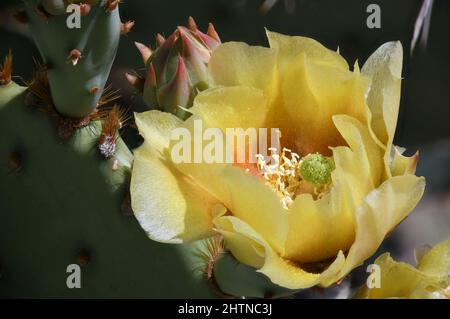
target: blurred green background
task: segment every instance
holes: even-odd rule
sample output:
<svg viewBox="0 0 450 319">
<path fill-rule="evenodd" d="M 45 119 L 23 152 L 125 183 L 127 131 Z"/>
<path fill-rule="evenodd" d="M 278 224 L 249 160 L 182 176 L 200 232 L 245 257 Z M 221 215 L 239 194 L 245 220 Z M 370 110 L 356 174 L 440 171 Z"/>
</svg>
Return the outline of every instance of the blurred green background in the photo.
<svg viewBox="0 0 450 319">
<path fill-rule="evenodd" d="M 124 72 L 143 68 L 140 56 L 134 45 L 135 40 L 155 47 L 154 35 L 159 32 L 168 36 L 177 25 L 185 24 L 188 16 L 193 16 L 201 28 L 206 30 L 207 22 L 213 22 L 223 41 L 244 41 L 252 44 L 267 45 L 264 28 L 291 35 L 301 35 L 315 38 L 331 49 L 338 48 L 351 66 L 357 58 L 361 66 L 375 48 L 388 41 L 400 39 L 404 48 L 404 60 L 402 97 L 395 143 L 408 148 L 407 154 L 413 154 L 419 148 L 420 157 L 417 175 L 427 176 L 427 194 L 413 213 L 394 233 L 379 251 L 392 250 L 395 257 L 412 262 L 412 249 L 425 243 L 433 244 L 450 236 L 450 0 L 434 0 L 428 44 L 426 48 L 417 47 L 411 56 L 410 45 L 416 19 L 423 0 L 385 0 L 381 1 L 351 0 L 278 0 L 271 10 L 263 14 L 260 9 L 265 0 L 163 0 L 127 0 L 120 6 L 122 20 L 133 20 L 137 22 L 131 33 L 123 37 L 110 79 L 114 88 L 120 89 L 123 105 L 133 110 L 144 110 L 141 98 L 133 94 L 133 88 L 124 80 Z M 4 56 L 10 48 L 14 55 L 14 74 L 23 79 L 29 79 L 32 75 L 35 59 L 40 60 L 39 55 L 25 28 L 10 17 L 21 4 L 20 0 L 1 0 L 0 5 L 0 56 Z M 381 29 L 369 29 L 366 25 L 366 7 L 374 2 L 381 7 Z"/>
</svg>

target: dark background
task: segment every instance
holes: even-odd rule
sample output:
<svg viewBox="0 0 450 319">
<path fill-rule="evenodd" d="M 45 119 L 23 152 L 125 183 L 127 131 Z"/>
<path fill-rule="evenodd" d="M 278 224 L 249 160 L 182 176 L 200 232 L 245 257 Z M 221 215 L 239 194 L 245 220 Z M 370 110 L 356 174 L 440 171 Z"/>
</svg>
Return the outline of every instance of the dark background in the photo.
<svg viewBox="0 0 450 319">
<path fill-rule="evenodd" d="M 450 27 L 450 0 L 435 0 L 427 48 L 417 47 L 411 56 L 410 45 L 416 19 L 423 0 L 386 0 L 382 1 L 348 0 L 279 0 L 269 12 L 262 14 L 259 9 L 264 0 L 200 0 L 184 1 L 166 0 L 162 1 L 127 0 L 120 7 L 122 20 L 134 20 L 137 24 L 130 34 L 122 38 L 111 78 L 114 87 L 121 90 L 123 104 L 133 110 L 142 110 L 143 106 L 140 97 L 134 95 L 131 87 L 124 79 L 124 71 L 142 70 L 143 65 L 133 42 L 138 41 L 154 47 L 154 35 L 158 32 L 168 36 L 177 25 L 185 24 L 188 16 L 193 16 L 201 28 L 206 30 L 207 22 L 213 22 L 223 42 L 232 40 L 267 46 L 264 28 L 291 35 L 301 35 L 315 38 L 331 49 L 338 48 L 351 66 L 357 58 L 360 66 L 376 48 L 387 41 L 400 40 L 404 48 L 404 55 L 402 97 L 395 143 L 408 148 L 407 154 L 413 154 L 419 148 L 420 156 L 417 174 L 427 177 L 427 194 L 413 213 L 397 230 L 379 251 L 392 250 L 394 257 L 413 262 L 412 248 L 428 243 L 433 244 L 448 237 L 450 233 Z M 26 30 L 11 19 L 11 14 L 21 3 L 17 0 L 1 0 L 0 5 L 0 56 L 4 56 L 10 48 L 14 55 L 14 74 L 28 80 L 33 73 L 34 59 L 39 59 L 39 55 Z M 369 29 L 366 25 L 366 8 L 371 2 L 381 6 L 381 29 Z"/>
</svg>

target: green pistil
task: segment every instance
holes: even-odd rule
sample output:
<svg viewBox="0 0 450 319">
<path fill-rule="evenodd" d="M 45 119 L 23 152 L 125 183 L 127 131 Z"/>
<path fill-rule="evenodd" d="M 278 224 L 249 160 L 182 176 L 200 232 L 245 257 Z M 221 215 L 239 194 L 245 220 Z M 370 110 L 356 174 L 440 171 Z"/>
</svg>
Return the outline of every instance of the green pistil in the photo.
<svg viewBox="0 0 450 319">
<path fill-rule="evenodd" d="M 331 178 L 331 173 L 334 168 L 333 162 L 327 158 L 317 153 L 315 154 L 310 154 L 304 157 L 301 164 L 300 169 L 300 173 L 302 178 L 306 181 L 316 186 L 322 186 L 326 185 L 330 182 Z"/>
</svg>

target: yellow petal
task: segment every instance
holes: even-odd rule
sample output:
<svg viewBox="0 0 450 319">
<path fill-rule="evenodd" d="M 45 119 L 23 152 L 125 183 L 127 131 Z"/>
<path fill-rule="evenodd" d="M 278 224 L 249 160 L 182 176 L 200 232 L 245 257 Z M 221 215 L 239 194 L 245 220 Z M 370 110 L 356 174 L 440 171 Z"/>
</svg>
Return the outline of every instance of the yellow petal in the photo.
<svg viewBox="0 0 450 319">
<path fill-rule="evenodd" d="M 398 147 L 394 146 L 392 148 L 393 155 L 392 156 L 392 160 L 390 165 L 390 169 L 392 176 L 396 176 L 408 174 L 414 174 L 416 170 L 417 163 L 419 158 L 419 152 L 410 157 L 405 156 L 399 151 Z"/>
<path fill-rule="evenodd" d="M 227 217 L 220 217 L 213 220 L 214 224 L 217 228 L 215 229 L 224 236 L 225 244 L 227 248 L 231 251 L 234 257 L 242 263 L 257 268 L 263 267 L 265 254 L 263 246 L 255 240 L 245 234 L 249 232 L 236 232 L 232 222 L 235 218 L 229 216 Z"/>
<path fill-rule="evenodd" d="M 372 114 L 372 127 L 378 138 L 386 145 L 392 141 L 396 126 L 399 106 L 403 52 L 401 42 L 389 42 L 384 44 L 375 51 L 368 59 L 362 68 L 362 73 L 367 75 L 372 78 L 372 83 L 368 98 L 368 104 Z"/>
<path fill-rule="evenodd" d="M 383 164 L 382 159 L 382 151 L 373 139 L 368 129 L 361 122 L 354 118 L 346 115 L 334 115 L 333 120 L 335 126 L 350 148 L 352 152 L 344 151 L 340 148 L 334 149 L 334 158 L 336 167 L 344 169 L 355 184 L 355 190 L 364 196 L 371 190 L 377 187 L 381 182 Z M 363 199 L 359 195 L 357 198 Z"/>
<path fill-rule="evenodd" d="M 166 152 L 169 147 L 171 140 L 171 134 L 172 130 L 181 125 L 182 121 L 174 115 L 169 113 L 154 110 L 141 113 L 135 113 L 135 119 L 140 135 L 142 135 L 145 141 L 142 147 L 146 148 L 147 152 L 160 156 L 166 156 L 162 153 Z"/>
<path fill-rule="evenodd" d="M 413 209 L 419 201 L 423 194 L 425 185 L 425 181 L 423 177 L 419 177 L 412 175 L 405 175 L 393 177 L 386 181 L 378 188 L 369 193 L 366 197 L 362 206 L 357 209 L 356 214 L 356 232 L 355 241 L 350 250 L 347 256 L 345 264 L 341 272 L 339 277 L 343 277 L 369 257 L 374 254 L 387 234 L 395 228 Z"/>
<path fill-rule="evenodd" d="M 345 261 L 344 255 L 342 251 L 339 252 L 335 260 L 321 273 L 312 273 L 303 269 L 298 265 L 296 265 L 291 262 L 280 257 L 272 250 L 267 247 L 266 250 L 266 258 L 264 266 L 258 271 L 269 277 L 273 283 L 291 289 L 300 289 L 309 288 L 316 285 L 321 285 L 325 282 L 329 282 L 330 278 L 334 278 L 342 267 Z"/>
<path fill-rule="evenodd" d="M 289 231 L 286 243 L 286 258 L 304 262 L 317 262 L 335 256 L 339 250 L 348 251 L 355 238 L 354 213 L 355 209 L 361 204 L 368 193 L 379 185 L 383 163 L 381 157 L 381 150 L 372 138 L 367 127 L 362 124 L 357 120 L 347 115 L 335 115 L 333 120 L 337 128 L 349 146 L 333 148 L 333 155 L 335 166 L 332 176 L 332 188 L 329 193 L 317 200 L 313 200 L 312 196 L 308 194 L 303 194 L 297 197 L 289 210 Z"/>
<path fill-rule="evenodd" d="M 294 202 L 289 208 L 289 228 L 288 237 L 285 244 L 285 253 L 283 257 L 297 262 L 306 263 L 320 262 L 336 256 L 339 251 L 344 251 L 348 250 L 354 240 L 354 218 L 351 210 L 346 209 L 348 204 L 341 198 L 342 194 L 337 193 L 343 190 L 340 189 L 332 194 L 328 194 L 320 199 L 314 200 L 310 194 L 303 194 L 297 197 Z"/>
<path fill-rule="evenodd" d="M 279 198 L 273 190 L 257 177 L 247 172 L 240 168 L 231 166 L 226 168 L 222 172 L 222 180 L 229 189 L 231 197 L 231 205 L 229 208 L 233 215 L 252 226 L 278 253 L 282 253 L 284 249 L 284 243 L 286 238 L 288 226 L 288 215 L 286 210 L 282 208 Z"/>
<path fill-rule="evenodd" d="M 393 175 L 389 169 L 390 159 L 390 153 L 397 123 L 401 91 L 401 77 L 403 57 L 403 51 L 401 43 L 397 41 L 385 43 L 370 56 L 362 68 L 362 73 L 372 78 L 372 82 L 367 101 L 371 115 L 371 127 L 378 140 L 386 146 L 386 152 L 384 157 L 385 163 L 385 171 L 387 179 Z"/>
<path fill-rule="evenodd" d="M 232 87 L 220 87 L 207 90 L 196 96 L 193 107 L 189 110 L 203 120 L 206 127 L 219 128 L 225 132 L 225 128 L 241 128 L 246 129 L 250 127 L 255 128 L 263 127 L 268 111 L 268 105 L 262 91 L 252 87 L 240 86 Z"/>
<path fill-rule="evenodd" d="M 306 74 L 311 92 L 318 102 L 320 112 L 329 112 L 329 114 L 346 114 L 355 117 L 365 124 L 366 116 L 366 110 L 365 95 L 369 88 L 370 84 L 370 79 L 360 74 L 359 71 L 352 72 L 348 70 L 341 70 L 334 68 L 328 67 L 310 62 L 307 57 L 306 66 Z"/>
<path fill-rule="evenodd" d="M 305 54 L 301 54 L 291 60 L 289 67 L 281 74 L 281 102 L 282 106 L 290 116 L 291 125 L 293 129 L 288 134 L 295 138 L 296 144 L 294 149 L 305 155 L 309 153 L 318 152 L 329 156 L 329 146 L 336 146 L 345 144 L 333 123 L 332 116 L 338 114 L 346 114 L 354 117 L 367 124 L 366 113 L 365 95 L 369 85 L 368 79 L 356 73 L 311 62 Z"/>
<path fill-rule="evenodd" d="M 181 175 L 178 171 L 162 160 L 146 153 L 144 148 L 135 152 L 135 156 L 130 188 L 132 207 L 137 220 L 150 238 L 157 241 L 169 243 L 179 243 L 207 237 L 212 234 L 212 212 L 217 201 L 199 188 L 186 177 Z"/>
<path fill-rule="evenodd" d="M 273 112 L 273 119 L 269 126 L 281 128 L 283 145 L 294 150 L 302 155 L 315 152 L 319 152 L 325 155 L 329 155 L 328 146 L 341 145 L 342 141 L 331 120 L 331 115 L 345 113 L 363 119 L 364 115 L 364 93 L 366 84 L 358 80 L 361 76 L 353 76 L 345 59 L 336 52 L 328 49 L 318 42 L 310 38 L 295 36 L 289 36 L 273 32 L 266 31 L 270 46 L 278 51 L 278 67 L 280 79 L 280 96 L 275 102 L 276 106 Z"/>
<path fill-rule="evenodd" d="M 241 241 L 242 246 L 246 243 L 254 247 L 260 247 L 256 249 L 243 248 L 241 245 L 230 247 L 230 250 L 237 259 L 243 262 L 243 260 L 238 257 L 251 251 L 254 256 L 247 256 L 247 260 L 254 257 L 255 266 L 258 267 L 261 261 L 257 259 L 260 254 L 259 250 L 263 249 L 264 255 L 264 264 L 258 271 L 266 275 L 275 284 L 291 289 L 299 289 L 311 287 L 318 284 L 322 281 L 334 276 L 338 273 L 344 262 L 345 258 L 341 251 L 335 260 L 328 267 L 323 273 L 319 274 L 307 272 L 297 265 L 280 257 L 271 247 L 264 238 L 245 222 L 233 216 L 224 216 L 215 220 L 215 224 L 220 232 L 222 229 L 226 230 L 225 237 L 230 233 L 234 232 L 247 238 L 247 242 Z"/>
<path fill-rule="evenodd" d="M 321 274 L 311 273 L 307 272 L 297 265 L 287 260 L 280 257 L 261 236 L 252 229 L 249 225 L 237 218 L 230 216 L 228 217 L 224 217 L 221 219 L 227 219 L 229 223 L 231 223 L 234 231 L 245 236 L 261 245 L 264 249 L 264 265 L 259 271 L 269 277 L 273 283 L 291 289 L 300 289 L 310 287 L 320 283 L 321 281 L 334 276 L 338 273 L 343 264 L 345 259 L 343 253 L 339 252 L 338 256 L 332 264 Z"/>
<path fill-rule="evenodd" d="M 423 256 L 418 265 L 418 269 L 430 276 L 441 277 L 445 279 L 450 280 L 448 276 L 450 272 L 450 240 L 446 240 L 436 245 L 429 251 Z"/>
<path fill-rule="evenodd" d="M 340 132 L 348 145 L 333 148 L 333 157 L 335 165 L 335 169 L 332 175 L 331 201 L 329 210 L 335 215 L 339 216 L 343 215 L 346 216 L 351 215 L 353 220 L 352 227 L 352 233 L 355 233 L 354 215 L 356 210 L 363 202 L 368 193 L 379 186 L 382 172 L 382 167 L 381 150 L 372 138 L 367 127 L 354 118 L 344 115 L 338 115 L 333 117 L 334 122 L 337 128 Z M 348 239 L 349 234 L 343 231 L 343 235 L 346 234 Z"/>
<path fill-rule="evenodd" d="M 188 131 L 191 137 L 190 145 L 191 153 L 191 161 L 177 163 L 173 163 L 174 167 L 186 176 L 188 176 L 194 180 L 197 186 L 210 194 L 221 202 L 228 208 L 230 202 L 228 189 L 221 179 L 220 172 L 227 166 L 232 165 L 222 161 L 211 163 L 207 162 L 203 156 L 203 152 L 205 148 L 206 143 L 211 143 L 211 141 L 205 142 L 201 142 L 203 138 L 203 134 L 208 127 L 206 121 L 204 121 L 196 115 L 193 115 L 179 126 Z M 180 142 L 174 138 L 169 147 L 169 153 L 172 153 L 174 145 Z M 202 127 L 202 131 L 196 130 L 195 126 L 195 122 L 201 120 Z M 198 148 L 200 155 L 200 161 L 196 163 L 194 154 Z M 223 153 L 225 159 L 225 150 Z"/>
<path fill-rule="evenodd" d="M 212 55 L 209 61 L 209 70 L 213 81 L 215 85 L 224 86 L 240 86 L 238 85 L 250 86 L 262 90 L 268 99 L 272 95 L 276 82 L 276 78 L 275 74 L 276 68 L 276 51 L 272 49 L 256 46 L 250 46 L 244 43 L 236 42 L 229 42 L 221 45 L 213 51 Z"/>
<path fill-rule="evenodd" d="M 208 164 L 204 162 L 200 163 L 181 163 L 177 164 L 172 161 L 172 149 L 175 144 L 179 142 L 178 140 L 173 138 L 172 133 L 174 129 L 186 128 L 192 138 L 191 141 L 191 152 L 193 153 L 195 148 L 194 143 L 195 143 L 193 126 L 194 120 L 199 118 L 193 116 L 184 123 L 175 116 L 169 113 L 157 111 L 149 111 L 135 115 L 137 125 L 140 133 L 144 138 L 144 142 L 140 149 L 145 151 L 147 156 L 151 155 L 161 158 L 162 162 L 177 170 L 181 174 L 181 178 L 189 177 L 193 181 L 195 181 L 195 187 L 202 190 L 202 192 L 209 193 L 213 197 L 217 198 L 226 204 L 229 202 L 226 188 L 220 180 L 217 172 L 228 164 Z M 202 138 L 202 131 L 199 136 Z"/>
<path fill-rule="evenodd" d="M 385 253 L 376 259 L 374 263 L 380 267 L 380 287 L 378 288 L 365 289 L 365 297 L 373 299 L 386 298 L 408 298 L 410 295 L 417 287 L 424 278 L 423 274 L 409 264 L 394 261 L 390 256 L 389 253 Z"/>
<path fill-rule="evenodd" d="M 266 32 L 269 42 L 270 47 L 276 49 L 278 52 L 278 61 L 281 67 L 286 66 L 285 61 L 289 61 L 296 57 L 301 53 L 304 53 L 309 60 L 315 63 L 327 66 L 344 70 L 348 70 L 348 65 L 344 58 L 336 52 L 328 49 L 318 42 L 310 38 L 298 36 L 290 36 L 266 30 Z"/>
<path fill-rule="evenodd" d="M 136 114 L 136 122 L 140 132 L 144 138 L 144 144 L 136 151 L 130 188 L 133 208 L 137 219 L 150 238 L 162 242 L 179 243 L 185 241 L 189 241 L 208 236 L 212 233 L 212 222 L 211 214 L 212 208 L 217 201 L 210 195 L 195 184 L 193 180 L 179 172 L 171 163 L 169 153 L 171 131 L 182 122 L 171 114 L 155 111 Z"/>
<path fill-rule="evenodd" d="M 380 287 L 371 289 L 365 288 L 361 290 L 361 297 L 372 298 L 441 298 L 450 297 L 446 291 L 450 281 L 448 274 L 450 270 L 450 240 L 446 240 L 438 244 L 428 251 L 421 259 L 417 268 L 405 263 L 395 261 L 386 253 L 377 258 L 374 263 L 380 267 Z"/>
</svg>

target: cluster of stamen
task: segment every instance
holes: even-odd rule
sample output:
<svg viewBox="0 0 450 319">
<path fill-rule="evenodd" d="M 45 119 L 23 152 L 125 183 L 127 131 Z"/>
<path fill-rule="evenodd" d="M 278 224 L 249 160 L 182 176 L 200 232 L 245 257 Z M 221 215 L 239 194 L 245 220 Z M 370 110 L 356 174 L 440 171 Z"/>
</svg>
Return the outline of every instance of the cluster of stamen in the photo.
<svg viewBox="0 0 450 319">
<path fill-rule="evenodd" d="M 301 182 L 301 178 L 298 172 L 301 163 L 301 159 L 299 155 L 287 148 L 283 148 L 281 154 L 278 153 L 276 148 L 268 148 L 271 154 L 267 160 L 262 154 L 256 154 L 258 171 L 261 172 L 266 181 L 275 191 L 281 198 L 281 202 L 284 208 L 287 208 L 294 200 Z"/>
<path fill-rule="evenodd" d="M 315 198 L 319 198 L 329 189 L 333 167 L 331 160 L 318 154 L 310 154 L 302 158 L 301 156 L 289 149 L 283 148 L 280 155 L 276 148 L 269 148 L 270 156 L 266 157 L 261 154 L 256 154 L 258 172 L 260 173 L 268 185 L 279 195 L 282 206 L 286 209 L 292 204 L 298 194 L 307 192 L 312 194 Z"/>
</svg>

